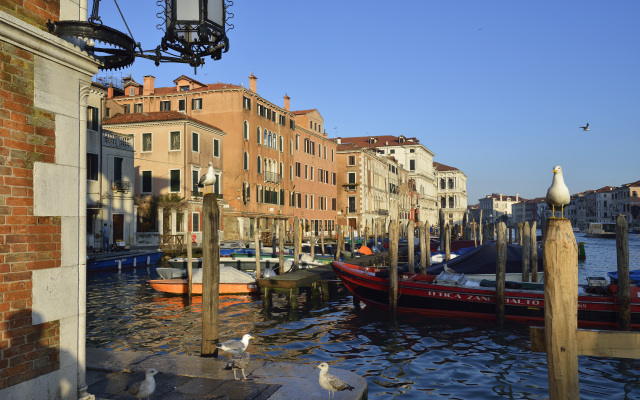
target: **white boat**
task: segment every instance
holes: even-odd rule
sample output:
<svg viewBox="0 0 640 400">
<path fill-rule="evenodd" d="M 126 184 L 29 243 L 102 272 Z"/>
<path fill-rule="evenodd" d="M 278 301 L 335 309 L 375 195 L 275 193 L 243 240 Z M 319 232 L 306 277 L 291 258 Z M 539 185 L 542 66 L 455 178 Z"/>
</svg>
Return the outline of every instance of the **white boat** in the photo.
<svg viewBox="0 0 640 400">
<path fill-rule="evenodd" d="M 593 222 L 588 224 L 587 228 L 584 231 L 585 235 L 589 237 L 600 238 L 616 238 L 616 222 Z"/>
</svg>

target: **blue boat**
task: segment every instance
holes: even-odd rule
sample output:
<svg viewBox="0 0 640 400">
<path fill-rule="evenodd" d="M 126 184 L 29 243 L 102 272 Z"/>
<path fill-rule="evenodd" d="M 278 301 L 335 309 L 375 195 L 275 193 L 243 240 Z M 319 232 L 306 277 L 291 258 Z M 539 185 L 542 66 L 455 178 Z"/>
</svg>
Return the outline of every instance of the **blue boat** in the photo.
<svg viewBox="0 0 640 400">
<path fill-rule="evenodd" d="M 153 250 L 151 251 L 133 251 L 99 254 L 87 257 L 87 272 L 93 272 L 124 269 L 157 264 L 163 253 L 162 251 Z"/>
<path fill-rule="evenodd" d="M 640 270 L 636 269 L 637 270 L 630 270 L 629 273 L 629 278 L 631 282 L 635 282 L 640 283 Z M 617 271 L 612 271 L 607 273 L 608 275 L 611 279 L 612 283 L 617 283 L 618 279 L 618 275 Z"/>
</svg>

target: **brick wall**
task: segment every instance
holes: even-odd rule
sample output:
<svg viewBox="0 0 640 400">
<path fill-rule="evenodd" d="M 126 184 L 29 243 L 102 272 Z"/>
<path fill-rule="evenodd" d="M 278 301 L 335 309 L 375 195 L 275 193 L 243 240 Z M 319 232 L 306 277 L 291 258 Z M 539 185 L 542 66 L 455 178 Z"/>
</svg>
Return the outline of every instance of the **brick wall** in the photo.
<svg viewBox="0 0 640 400">
<path fill-rule="evenodd" d="M 5 42 L 0 42 L 0 390 L 59 369 L 60 326 L 58 321 L 32 326 L 32 270 L 60 267 L 61 261 L 61 219 L 57 217 L 37 217 L 33 215 L 33 167 L 35 162 L 53 163 L 55 156 L 55 116 L 34 107 L 34 55 Z M 25 1 L 24 14 L 41 15 L 36 11 L 46 9 L 52 2 Z M 6 9 L 7 4 L 16 3 L 0 0 L 0 9 Z M 32 12 L 27 4 L 44 6 Z"/>
<path fill-rule="evenodd" d="M 28 23 L 46 30 L 46 22 L 49 20 L 55 21 L 59 20 L 60 6 L 60 0 L 0 0 L 0 11 L 3 11 Z"/>
</svg>

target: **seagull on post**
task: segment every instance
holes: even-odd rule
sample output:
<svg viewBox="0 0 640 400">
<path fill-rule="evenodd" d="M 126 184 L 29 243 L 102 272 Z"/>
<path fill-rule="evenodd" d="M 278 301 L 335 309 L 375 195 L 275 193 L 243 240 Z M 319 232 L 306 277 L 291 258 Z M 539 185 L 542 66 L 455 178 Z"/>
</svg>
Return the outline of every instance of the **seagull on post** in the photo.
<svg viewBox="0 0 640 400">
<path fill-rule="evenodd" d="M 209 162 L 209 166 L 206 174 L 202 175 L 202 176 L 199 181 L 198 186 L 200 188 L 204 188 L 205 186 L 209 186 L 215 184 L 216 180 L 216 175 L 214 174 L 213 163 L 214 162 Z"/>
<path fill-rule="evenodd" d="M 554 175 L 552 185 L 548 189 L 545 200 L 548 205 L 552 208 L 553 218 L 555 218 L 555 207 L 560 207 L 561 213 L 561 219 L 564 219 L 563 214 L 564 206 L 570 204 L 570 193 L 568 188 L 564 182 L 562 170 L 561 166 L 555 166 L 553 170 Z"/>
<path fill-rule="evenodd" d="M 586 126 L 578 127 L 584 130 L 582 131 L 587 131 L 591 130 L 589 128 L 589 123 L 587 123 Z"/>
</svg>

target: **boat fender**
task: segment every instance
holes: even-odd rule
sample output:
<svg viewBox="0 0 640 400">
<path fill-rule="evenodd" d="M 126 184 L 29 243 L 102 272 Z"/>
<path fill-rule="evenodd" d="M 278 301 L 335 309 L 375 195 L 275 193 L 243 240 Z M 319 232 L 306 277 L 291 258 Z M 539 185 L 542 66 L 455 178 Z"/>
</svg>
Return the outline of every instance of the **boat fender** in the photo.
<svg viewBox="0 0 640 400">
<path fill-rule="evenodd" d="M 150 256 L 147 256 L 147 265 L 151 264 L 150 263 Z"/>
<path fill-rule="evenodd" d="M 134 269 L 137 265 L 137 260 L 134 256 L 133 265 Z"/>
<path fill-rule="evenodd" d="M 121 260 L 118 260 L 117 262 L 118 266 L 118 270 L 120 271 L 122 267 L 122 263 Z"/>
</svg>

